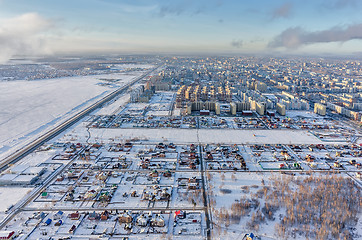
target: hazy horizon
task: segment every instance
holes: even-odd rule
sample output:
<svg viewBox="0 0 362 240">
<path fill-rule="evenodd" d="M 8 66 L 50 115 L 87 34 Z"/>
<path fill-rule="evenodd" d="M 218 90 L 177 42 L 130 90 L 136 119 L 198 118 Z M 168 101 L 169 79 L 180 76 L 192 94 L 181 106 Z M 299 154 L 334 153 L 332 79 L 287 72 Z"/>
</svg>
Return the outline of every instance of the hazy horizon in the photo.
<svg viewBox="0 0 362 240">
<path fill-rule="evenodd" d="M 0 63 L 4 63 L 15 56 L 21 55 L 32 56 L 60 54 L 108 53 L 141 54 L 190 54 L 223 55 L 254 54 L 277 56 L 292 55 L 358 56 L 362 51 L 362 17 L 360 13 L 362 2 L 355 0 L 318 0 L 314 1 L 288 0 L 267 1 L 261 0 L 255 2 L 210 0 L 204 1 L 177 0 L 173 1 L 155 0 L 124 1 L 106 0 L 50 1 L 0 0 L 0 46 L 2 50 L 0 54 Z"/>
</svg>

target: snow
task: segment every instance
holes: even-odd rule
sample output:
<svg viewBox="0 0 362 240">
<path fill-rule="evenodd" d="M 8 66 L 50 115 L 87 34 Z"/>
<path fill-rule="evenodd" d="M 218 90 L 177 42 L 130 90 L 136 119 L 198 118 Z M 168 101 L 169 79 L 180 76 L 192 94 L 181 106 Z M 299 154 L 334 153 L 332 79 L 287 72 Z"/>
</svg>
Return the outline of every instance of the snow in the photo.
<svg viewBox="0 0 362 240">
<path fill-rule="evenodd" d="M 3 218 L 5 212 L 9 207 L 17 202 L 21 199 L 29 192 L 34 188 L 14 187 L 12 185 L 11 189 L 10 187 L 1 187 L 0 190 L 0 197 L 1 201 L 0 208 L 0 218 L 2 221 L 2 216 Z"/>
<path fill-rule="evenodd" d="M 298 117 L 298 116 L 304 118 L 309 118 L 313 119 L 320 118 L 324 119 L 322 118 L 325 118 L 317 114 L 312 111 L 303 111 L 293 110 L 289 110 L 287 111 L 286 112 L 286 116 L 291 118 Z"/>
<path fill-rule="evenodd" d="M 103 140 L 120 136 L 126 139 L 137 138 L 143 140 L 147 140 L 151 142 L 160 142 L 164 141 L 182 143 L 218 143 L 241 144 L 291 144 L 289 143 L 298 144 L 322 144 L 323 142 L 307 131 L 295 130 L 245 130 L 223 129 L 139 129 L 135 128 L 131 129 L 98 129 L 92 128 L 90 131 L 92 137 L 90 141 L 95 142 L 95 138 L 103 138 Z M 78 135 L 81 135 L 83 130 L 79 129 Z"/>
<path fill-rule="evenodd" d="M 111 103 L 103 107 L 96 112 L 97 115 L 108 115 L 117 114 L 122 110 L 124 106 L 130 99 L 130 94 L 126 93 L 128 94 L 123 95 Z"/>
<path fill-rule="evenodd" d="M 73 115 L 113 91 L 118 87 L 126 84 L 142 74 L 145 71 L 134 71 L 136 72 L 105 74 L 92 76 L 69 77 L 63 78 L 32 81 L 24 81 L 0 82 L 0 102 L 2 103 L 0 107 L 0 157 L 4 157 L 15 146 L 30 140 L 46 130 L 49 129 L 62 120 Z M 114 82 L 108 82 L 103 80 L 108 79 L 114 80 Z"/>
</svg>

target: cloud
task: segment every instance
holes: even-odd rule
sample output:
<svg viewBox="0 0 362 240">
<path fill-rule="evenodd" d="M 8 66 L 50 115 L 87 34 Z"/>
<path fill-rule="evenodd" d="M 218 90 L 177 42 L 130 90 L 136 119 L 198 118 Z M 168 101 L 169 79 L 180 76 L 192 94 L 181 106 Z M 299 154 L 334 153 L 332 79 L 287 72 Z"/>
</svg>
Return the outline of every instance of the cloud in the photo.
<svg viewBox="0 0 362 240">
<path fill-rule="evenodd" d="M 221 0 L 211 0 L 207 1 L 207 5 L 206 3 L 201 1 L 187 0 L 172 0 L 174 1 L 170 1 L 165 5 L 161 5 L 159 8 L 158 15 L 159 17 L 174 16 L 186 15 L 193 16 L 208 12 L 208 11 L 219 8 L 223 5 L 223 1 Z"/>
<path fill-rule="evenodd" d="M 307 45 L 317 43 L 342 42 L 344 42 L 355 39 L 362 39 L 362 24 L 355 24 L 343 28 L 341 27 L 334 27 L 330 29 L 322 31 L 316 31 L 312 32 L 304 30 L 300 27 L 289 28 L 285 30 L 277 36 L 270 42 L 269 42 L 268 46 L 272 48 L 283 47 L 287 48 L 292 49 L 298 48 L 303 45 Z"/>
<path fill-rule="evenodd" d="M 166 6 L 161 6 L 158 13 L 159 16 L 162 17 L 171 16 L 169 15 L 179 16 L 183 14 L 191 16 L 197 15 L 203 13 L 203 12 L 205 9 L 201 7 L 194 7 L 190 5 L 168 5 Z"/>
<path fill-rule="evenodd" d="M 160 17 L 164 17 L 168 15 L 174 15 L 178 16 L 185 12 L 185 7 L 181 6 L 162 6 L 159 11 L 159 15 Z"/>
<path fill-rule="evenodd" d="M 235 48 L 241 48 L 243 45 L 243 41 L 241 40 L 234 40 L 231 42 L 231 46 Z"/>
<path fill-rule="evenodd" d="M 325 0 L 324 4 L 322 5 L 328 9 L 341 9 L 349 7 L 357 7 L 357 0 Z"/>
<path fill-rule="evenodd" d="M 274 10 L 272 16 L 273 19 L 282 18 L 289 18 L 291 16 L 292 4 L 290 2 L 286 2 L 286 3 L 279 7 Z"/>
<path fill-rule="evenodd" d="M 136 0 L 133 4 L 122 3 L 121 1 L 107 0 L 95 0 L 98 2 L 107 5 L 111 7 L 115 10 L 119 10 L 123 12 L 130 13 L 145 13 L 150 12 L 156 9 L 157 7 L 157 5 L 143 5 L 137 4 Z"/>
<path fill-rule="evenodd" d="M 71 29 L 72 32 L 77 33 L 81 33 L 79 34 L 86 33 L 90 33 L 95 32 L 99 33 L 104 32 L 108 29 L 106 27 L 102 27 L 92 26 L 80 25 L 82 26 L 76 26 L 72 28 Z"/>
<path fill-rule="evenodd" d="M 49 51 L 46 46 L 45 39 L 40 35 L 50 29 L 53 25 L 52 21 L 43 18 L 36 13 L 27 13 L 17 17 L 4 20 L 5 21 L 0 22 L 0 63 L 4 63 L 8 61 L 12 56 L 19 54 L 23 55 L 30 54 L 41 54 L 45 53 Z"/>
</svg>

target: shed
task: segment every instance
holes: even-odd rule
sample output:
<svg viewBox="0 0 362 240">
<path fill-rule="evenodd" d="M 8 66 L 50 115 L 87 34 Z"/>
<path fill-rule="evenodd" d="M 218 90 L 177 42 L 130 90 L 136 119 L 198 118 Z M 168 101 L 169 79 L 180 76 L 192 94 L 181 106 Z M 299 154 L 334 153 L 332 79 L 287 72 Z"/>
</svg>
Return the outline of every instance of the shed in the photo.
<svg viewBox="0 0 362 240">
<path fill-rule="evenodd" d="M 58 226 L 62 225 L 63 221 L 61 219 L 59 220 L 53 225 Z"/>
<path fill-rule="evenodd" d="M 88 217 L 89 220 L 95 220 L 100 218 L 99 214 L 94 211 L 90 213 Z"/>
<path fill-rule="evenodd" d="M 242 115 L 245 116 L 252 116 L 253 114 L 253 112 L 251 111 L 244 110 L 243 112 L 242 110 Z"/>
<path fill-rule="evenodd" d="M 51 224 L 52 220 L 49 218 L 45 221 L 45 225 L 47 225 L 47 226 Z"/>
<path fill-rule="evenodd" d="M 132 217 L 129 213 L 128 211 L 126 212 L 124 212 L 121 216 L 120 215 L 118 219 L 120 223 L 128 223 L 132 222 Z"/>
<path fill-rule="evenodd" d="M 200 115 L 210 115 L 210 110 L 200 110 Z"/>
<path fill-rule="evenodd" d="M 138 226 L 145 227 L 147 226 L 147 220 L 143 214 L 139 216 L 138 216 L 136 221 Z"/>
<path fill-rule="evenodd" d="M 55 213 L 53 219 L 55 220 L 60 219 L 63 215 L 64 213 L 61 211 L 57 211 L 59 212 Z"/>
<path fill-rule="evenodd" d="M 175 218 L 178 217 L 176 218 L 182 219 L 186 218 L 186 211 L 177 210 L 179 211 L 175 211 Z"/>
<path fill-rule="evenodd" d="M 81 215 L 77 212 L 76 212 L 69 214 L 69 218 L 73 220 L 79 220 L 80 216 Z"/>
<path fill-rule="evenodd" d="M 159 214 L 156 214 L 151 220 L 150 225 L 154 227 L 163 227 L 165 226 L 165 222 L 163 217 Z"/>
</svg>

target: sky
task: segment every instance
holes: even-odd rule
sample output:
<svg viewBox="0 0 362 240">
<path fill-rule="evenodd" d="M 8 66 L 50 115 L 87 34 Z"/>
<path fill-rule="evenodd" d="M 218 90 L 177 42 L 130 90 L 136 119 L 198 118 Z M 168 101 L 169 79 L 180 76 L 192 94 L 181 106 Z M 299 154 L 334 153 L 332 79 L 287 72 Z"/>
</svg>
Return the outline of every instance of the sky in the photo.
<svg viewBox="0 0 362 240">
<path fill-rule="evenodd" d="M 177 53 L 264 54 L 304 54 L 362 55 L 362 0 L 190 0 L 29 0 L 0 0 L 0 63 L 18 55 L 41 55 L 65 53 Z"/>
</svg>

